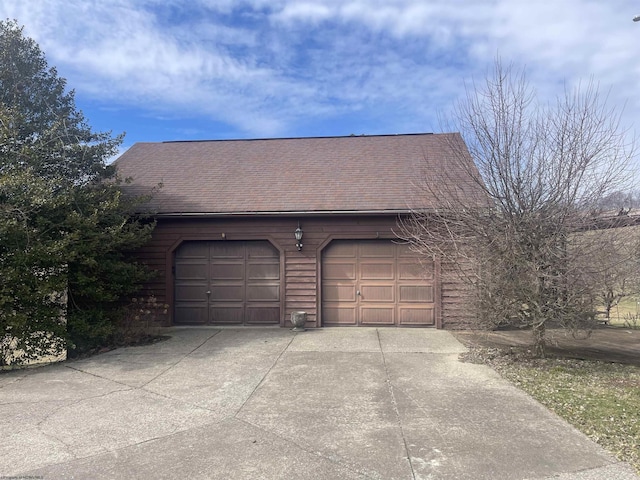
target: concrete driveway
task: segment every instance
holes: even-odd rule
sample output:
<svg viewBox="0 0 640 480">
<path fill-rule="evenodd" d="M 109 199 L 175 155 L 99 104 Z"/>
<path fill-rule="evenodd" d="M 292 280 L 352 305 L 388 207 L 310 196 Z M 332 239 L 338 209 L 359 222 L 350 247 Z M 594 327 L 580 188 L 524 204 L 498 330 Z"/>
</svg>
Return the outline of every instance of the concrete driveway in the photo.
<svg viewBox="0 0 640 480">
<path fill-rule="evenodd" d="M 461 363 L 457 358 L 465 348 L 447 332 L 427 329 L 321 329 L 299 333 L 277 328 L 171 328 L 171 340 L 148 346 L 121 349 L 87 359 L 0 375 L 0 477 L 31 476 L 47 479 L 73 478 L 78 479 L 404 479 L 637 479 L 629 465 L 619 463 L 602 449 L 485 366 Z"/>
</svg>

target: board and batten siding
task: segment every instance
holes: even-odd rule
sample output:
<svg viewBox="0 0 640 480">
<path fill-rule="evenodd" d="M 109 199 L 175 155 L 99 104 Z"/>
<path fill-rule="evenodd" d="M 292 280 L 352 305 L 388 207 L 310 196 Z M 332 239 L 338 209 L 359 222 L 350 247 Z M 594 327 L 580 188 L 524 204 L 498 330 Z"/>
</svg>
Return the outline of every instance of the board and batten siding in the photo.
<svg viewBox="0 0 640 480">
<path fill-rule="evenodd" d="M 253 217 L 225 217 L 203 218 L 186 217 L 159 218 L 150 242 L 136 252 L 137 258 L 157 272 L 156 276 L 146 284 L 143 294 L 153 294 L 159 303 L 169 305 L 169 314 L 163 320 L 165 325 L 171 325 L 174 305 L 174 257 L 176 249 L 185 241 L 232 241 L 267 240 L 280 252 L 281 264 L 281 326 L 288 326 L 291 313 L 295 311 L 307 311 L 307 327 L 320 326 L 320 298 L 321 260 L 322 250 L 335 239 L 396 239 L 397 219 L 396 215 L 382 216 Z M 440 327 L 456 327 L 452 323 L 463 321 L 463 313 L 456 294 L 460 287 L 455 280 L 449 279 L 439 287 L 441 313 L 435 324 Z M 297 251 L 294 232 L 299 223 L 303 231 L 302 250 Z"/>
</svg>

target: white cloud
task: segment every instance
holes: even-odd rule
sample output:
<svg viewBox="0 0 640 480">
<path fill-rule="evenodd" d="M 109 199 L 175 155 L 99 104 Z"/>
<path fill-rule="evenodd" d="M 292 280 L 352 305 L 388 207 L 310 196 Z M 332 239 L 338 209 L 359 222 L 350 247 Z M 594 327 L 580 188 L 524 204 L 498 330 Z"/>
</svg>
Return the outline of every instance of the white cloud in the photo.
<svg viewBox="0 0 640 480">
<path fill-rule="evenodd" d="M 527 66 L 531 77 L 543 94 L 551 97 L 566 82 L 570 85 L 591 75 L 610 91 L 615 104 L 628 99 L 627 119 L 638 118 L 640 73 L 637 59 L 640 25 L 631 22 L 632 12 L 625 0 L 573 0 L 532 2 L 523 0 L 459 1 L 443 0 L 193 0 L 187 4 L 180 0 L 2 0 L 0 16 L 16 18 L 40 44 L 52 64 L 57 65 L 72 86 L 102 102 L 137 106 L 162 114 L 173 111 L 203 115 L 228 123 L 250 135 L 281 135 L 310 118 L 329 118 L 367 113 L 371 118 L 390 118 L 412 130 L 434 122 L 436 110 L 446 108 L 462 90 L 462 79 L 482 75 L 496 54 Z"/>
<path fill-rule="evenodd" d="M 330 18 L 334 15 L 329 6 L 310 2 L 304 2 L 302 3 L 292 3 L 285 5 L 283 9 L 277 14 L 277 19 L 287 22 L 294 22 L 298 20 L 317 22 Z"/>
<path fill-rule="evenodd" d="M 270 134 L 281 127 L 281 122 L 255 106 L 263 92 L 276 89 L 276 94 L 282 94 L 285 89 L 293 90 L 268 67 L 256 65 L 252 58 L 235 58 L 219 46 L 219 34 L 212 32 L 213 39 L 203 43 L 202 38 L 186 35 L 178 37 L 165 34 L 168 26 L 159 24 L 151 12 L 134 8 L 135 2 L 90 2 L 77 0 L 63 4 L 33 2 L 29 5 L 15 3 L 9 12 L 26 25 L 26 33 L 31 35 L 39 42 L 52 64 L 58 65 L 71 78 L 73 86 L 106 101 L 135 102 L 154 110 L 179 108 L 218 116 L 245 129 Z M 217 30 L 216 23 L 198 23 L 198 32 L 208 29 Z M 224 26 L 222 31 L 227 42 L 233 41 L 235 32 Z M 67 20 L 72 16 L 76 19 L 72 23 Z"/>
</svg>

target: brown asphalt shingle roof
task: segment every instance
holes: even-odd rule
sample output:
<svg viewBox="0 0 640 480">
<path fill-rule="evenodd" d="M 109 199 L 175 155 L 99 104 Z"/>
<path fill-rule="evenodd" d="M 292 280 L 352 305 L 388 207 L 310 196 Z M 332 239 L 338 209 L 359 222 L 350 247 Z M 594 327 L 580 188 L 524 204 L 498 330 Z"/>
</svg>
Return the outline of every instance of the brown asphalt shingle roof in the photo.
<svg viewBox="0 0 640 480">
<path fill-rule="evenodd" d="M 469 156 L 458 133 L 304 138 L 136 143 L 115 162 L 120 175 L 134 179 L 128 189 L 133 193 L 143 193 L 162 182 L 162 187 L 151 200 L 150 207 L 157 214 L 268 214 L 342 212 L 405 212 L 412 208 L 438 208 L 438 200 L 415 187 L 425 179 L 429 182 L 442 181 L 442 172 L 446 171 L 447 182 L 469 185 L 469 175 L 461 168 L 454 168 L 453 155 L 458 146 Z"/>
</svg>

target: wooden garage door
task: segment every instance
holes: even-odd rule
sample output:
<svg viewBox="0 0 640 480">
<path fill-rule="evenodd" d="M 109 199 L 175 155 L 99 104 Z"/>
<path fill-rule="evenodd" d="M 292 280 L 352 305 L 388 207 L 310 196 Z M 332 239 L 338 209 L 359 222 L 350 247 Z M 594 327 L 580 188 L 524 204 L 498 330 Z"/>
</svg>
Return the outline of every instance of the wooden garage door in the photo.
<svg viewBox="0 0 640 480">
<path fill-rule="evenodd" d="M 322 316 L 323 326 L 434 326 L 436 321 L 435 277 L 433 265 L 421 265 L 406 245 L 401 245 L 388 241 L 347 241 L 340 240 L 332 242 L 324 251 L 322 258 Z"/>
<path fill-rule="evenodd" d="M 214 241 L 210 242 L 194 241 L 182 244 L 175 253 L 175 309 L 174 324 L 278 324 L 280 320 L 280 269 L 279 252 L 268 241 Z"/>
</svg>

